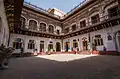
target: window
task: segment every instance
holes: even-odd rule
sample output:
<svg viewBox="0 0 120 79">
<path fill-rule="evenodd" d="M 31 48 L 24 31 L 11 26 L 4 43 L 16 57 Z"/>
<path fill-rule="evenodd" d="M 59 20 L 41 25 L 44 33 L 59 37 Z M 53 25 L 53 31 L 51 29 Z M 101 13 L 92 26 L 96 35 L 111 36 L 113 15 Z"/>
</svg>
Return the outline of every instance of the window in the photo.
<svg viewBox="0 0 120 79">
<path fill-rule="evenodd" d="M 103 38 L 102 40 L 101 35 L 96 35 L 94 40 L 95 46 L 102 46 L 103 44 Z"/>
<path fill-rule="evenodd" d="M 76 24 L 75 24 L 73 25 L 72 26 L 72 31 L 75 31 L 77 27 L 76 28 Z"/>
<path fill-rule="evenodd" d="M 100 22 L 99 14 L 97 14 L 91 17 L 91 23 L 94 24 Z"/>
<path fill-rule="evenodd" d="M 48 28 L 49 32 L 50 33 L 54 33 L 54 26 L 50 25 L 49 25 L 49 30 Z"/>
<path fill-rule="evenodd" d="M 13 43 L 13 48 L 17 49 L 21 49 L 23 45 L 23 40 L 19 38 L 15 39 L 15 41 Z"/>
<path fill-rule="evenodd" d="M 29 23 L 29 28 L 32 30 L 37 30 L 37 22 L 33 20 L 30 20 Z"/>
<path fill-rule="evenodd" d="M 28 47 L 28 49 L 35 49 L 35 44 L 34 40 L 29 40 Z"/>
<path fill-rule="evenodd" d="M 21 17 L 20 22 L 21 20 L 21 28 L 24 28 L 25 26 L 25 18 Z"/>
<path fill-rule="evenodd" d="M 81 21 L 80 24 L 80 28 L 86 27 L 86 21 L 84 20 L 85 21 Z"/>
<path fill-rule="evenodd" d="M 108 9 L 108 14 L 110 18 L 113 17 L 118 16 L 119 15 L 118 10 L 118 6 L 115 6 L 115 7 Z"/>
<path fill-rule="evenodd" d="M 2 20 L 0 16 L 0 31 L 1 33 L 2 25 Z"/>
<path fill-rule="evenodd" d="M 66 28 L 65 31 L 65 33 L 69 33 L 69 28 Z"/>
<path fill-rule="evenodd" d="M 40 27 L 39 30 L 43 32 L 46 32 L 46 24 L 42 23 L 40 23 Z"/>
</svg>

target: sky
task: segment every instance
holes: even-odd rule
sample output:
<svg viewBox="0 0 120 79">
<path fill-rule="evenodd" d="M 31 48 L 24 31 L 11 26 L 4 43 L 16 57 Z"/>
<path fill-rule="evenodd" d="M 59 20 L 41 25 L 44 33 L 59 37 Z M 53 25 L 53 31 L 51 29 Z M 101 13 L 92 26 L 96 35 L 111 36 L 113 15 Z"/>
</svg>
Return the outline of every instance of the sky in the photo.
<svg viewBox="0 0 120 79">
<path fill-rule="evenodd" d="M 30 2 L 30 3 L 38 6 L 44 9 L 55 8 L 57 8 L 61 10 L 66 13 L 68 12 L 76 6 L 81 2 L 84 0 L 23 0 L 29 2 Z"/>
</svg>

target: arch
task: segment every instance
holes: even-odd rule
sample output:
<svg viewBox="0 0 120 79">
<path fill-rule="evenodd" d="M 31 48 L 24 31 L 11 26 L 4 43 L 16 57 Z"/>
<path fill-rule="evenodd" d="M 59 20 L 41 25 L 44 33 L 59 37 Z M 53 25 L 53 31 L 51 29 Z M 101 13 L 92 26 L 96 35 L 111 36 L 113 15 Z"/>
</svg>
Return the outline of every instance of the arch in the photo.
<svg viewBox="0 0 120 79">
<path fill-rule="evenodd" d="M 21 22 L 21 28 L 25 28 L 26 22 L 26 18 L 25 18 L 21 16 L 20 20 Z"/>
<path fill-rule="evenodd" d="M 56 42 L 56 51 L 61 51 L 61 46 L 60 42 Z"/>
<path fill-rule="evenodd" d="M 83 50 L 88 50 L 88 42 L 86 37 L 83 37 L 82 40 L 82 44 Z"/>
<path fill-rule="evenodd" d="M 48 26 L 44 23 L 40 23 L 39 30 L 39 31 L 46 32 L 46 26 Z"/>
<path fill-rule="evenodd" d="M 27 20 L 27 18 L 25 16 L 21 15 L 21 17 L 25 18 L 26 22 Z"/>
<path fill-rule="evenodd" d="M 107 4 L 103 7 L 104 11 L 109 5 L 110 7 L 110 5 L 115 3 L 115 1 L 110 1 L 112 2 L 106 3 Z M 116 5 L 117 5 L 117 4 L 116 3 Z"/>
<path fill-rule="evenodd" d="M 74 39 L 73 42 L 73 48 L 77 48 L 78 47 L 78 43 L 76 39 Z"/>
<path fill-rule="evenodd" d="M 107 4 L 103 7 L 104 14 L 108 15 L 108 9 L 109 9 L 118 5 L 118 4 L 114 2 L 111 2 Z"/>
<path fill-rule="evenodd" d="M 0 16 L 0 33 L 2 29 L 2 20 Z"/>
<path fill-rule="evenodd" d="M 37 21 L 31 19 L 30 21 L 29 19 L 29 28 L 32 30 L 37 30 Z"/>
<path fill-rule="evenodd" d="M 92 15 L 93 13 L 100 12 L 99 9 L 99 5 L 95 5 L 95 6 L 89 9 L 89 15 Z"/>
<path fill-rule="evenodd" d="M 48 28 L 49 33 L 54 33 L 54 25 L 52 25 L 50 24 Z"/>
</svg>

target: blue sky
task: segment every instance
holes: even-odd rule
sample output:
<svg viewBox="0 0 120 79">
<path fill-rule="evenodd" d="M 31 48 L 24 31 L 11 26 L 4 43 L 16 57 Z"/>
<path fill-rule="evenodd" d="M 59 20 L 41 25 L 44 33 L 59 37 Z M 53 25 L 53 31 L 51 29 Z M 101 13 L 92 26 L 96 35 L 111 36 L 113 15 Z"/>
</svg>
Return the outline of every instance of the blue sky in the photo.
<svg viewBox="0 0 120 79">
<path fill-rule="evenodd" d="M 57 8 L 65 12 L 68 12 L 69 11 L 81 2 L 84 0 L 24 0 L 38 6 L 45 9 L 52 8 Z"/>
</svg>

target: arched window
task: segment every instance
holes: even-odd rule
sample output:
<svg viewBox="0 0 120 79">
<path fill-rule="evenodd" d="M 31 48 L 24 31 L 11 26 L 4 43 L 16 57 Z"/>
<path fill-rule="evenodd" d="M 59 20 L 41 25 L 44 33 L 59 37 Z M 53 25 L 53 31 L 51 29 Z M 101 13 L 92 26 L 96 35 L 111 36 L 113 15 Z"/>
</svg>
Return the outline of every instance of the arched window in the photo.
<svg viewBox="0 0 120 79">
<path fill-rule="evenodd" d="M 2 20 L 0 16 L 0 31 L 1 33 L 2 25 Z"/>
<path fill-rule="evenodd" d="M 37 22 L 33 20 L 30 20 L 29 23 L 29 28 L 32 30 L 37 30 Z"/>
<path fill-rule="evenodd" d="M 24 28 L 25 26 L 25 18 L 21 17 L 20 22 L 21 20 L 21 28 Z"/>
<path fill-rule="evenodd" d="M 78 28 L 77 27 L 76 24 L 72 25 L 72 31 L 74 31 Z"/>
<path fill-rule="evenodd" d="M 54 33 L 54 26 L 51 25 L 50 24 L 48 29 L 50 33 Z"/>
<path fill-rule="evenodd" d="M 46 32 L 46 24 L 44 23 L 40 23 L 40 25 L 39 30 L 43 32 Z"/>
</svg>

